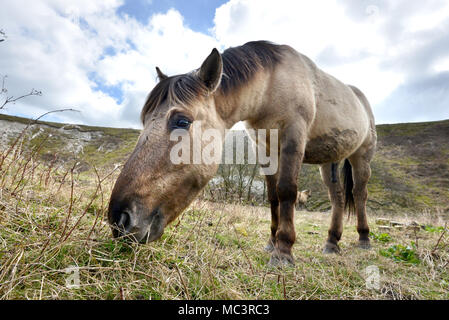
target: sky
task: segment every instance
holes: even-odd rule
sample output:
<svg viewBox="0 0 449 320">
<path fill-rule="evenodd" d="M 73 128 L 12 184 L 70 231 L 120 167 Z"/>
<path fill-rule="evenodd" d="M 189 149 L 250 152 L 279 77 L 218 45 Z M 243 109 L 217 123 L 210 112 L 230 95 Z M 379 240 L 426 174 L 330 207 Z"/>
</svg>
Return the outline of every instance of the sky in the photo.
<svg viewBox="0 0 449 320">
<path fill-rule="evenodd" d="M 5 41 L 0 42 L 0 75 L 7 90 L 0 97 L 0 104 L 8 96 L 17 97 L 33 89 L 42 91 L 42 96 L 30 96 L 8 106 L 4 113 L 29 117 L 36 117 L 50 110 L 72 108 L 81 112 L 65 112 L 47 116 L 44 120 L 103 126 L 140 128 L 139 115 L 146 97 L 156 83 L 156 65 L 169 75 L 188 72 L 199 67 L 214 47 L 221 51 L 254 40 L 266 40 L 289 45 L 310 58 L 323 70 L 344 82 L 359 87 L 365 94 L 372 105 L 377 123 L 419 122 L 449 119 L 449 0 L 330 0 L 316 1 L 294 0 L 100 0 L 15 0 L 0 2 L 0 28 L 6 35 Z"/>
</svg>

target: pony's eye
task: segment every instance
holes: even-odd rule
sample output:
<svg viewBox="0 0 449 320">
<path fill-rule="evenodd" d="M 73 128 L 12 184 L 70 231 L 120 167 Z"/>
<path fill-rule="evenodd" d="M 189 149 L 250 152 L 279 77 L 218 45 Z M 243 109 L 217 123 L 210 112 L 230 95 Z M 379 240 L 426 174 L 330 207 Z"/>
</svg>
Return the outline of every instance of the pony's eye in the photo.
<svg viewBox="0 0 449 320">
<path fill-rule="evenodd" d="M 190 119 L 184 116 L 179 115 L 175 115 L 170 121 L 170 125 L 169 125 L 171 129 L 188 129 L 190 126 L 192 122 Z"/>
<path fill-rule="evenodd" d="M 183 119 L 178 119 L 176 123 L 176 127 L 181 128 L 187 128 L 189 127 L 191 123 L 188 119 L 182 118 Z"/>
</svg>

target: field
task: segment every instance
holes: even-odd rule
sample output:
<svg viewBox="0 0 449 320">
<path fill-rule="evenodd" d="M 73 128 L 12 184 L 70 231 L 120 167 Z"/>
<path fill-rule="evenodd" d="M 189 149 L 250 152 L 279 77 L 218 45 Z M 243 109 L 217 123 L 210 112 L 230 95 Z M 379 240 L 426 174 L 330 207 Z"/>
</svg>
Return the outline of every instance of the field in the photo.
<svg viewBox="0 0 449 320">
<path fill-rule="evenodd" d="M 105 217 L 110 191 L 121 167 L 116 164 L 132 149 L 133 141 L 129 142 L 121 154 L 105 154 L 96 158 L 94 150 L 84 146 L 83 157 L 49 157 L 48 150 L 62 148 L 41 138 L 32 140 L 27 134 L 10 140 L 0 148 L 0 299 L 449 299 L 449 239 L 447 226 L 448 214 L 443 206 L 413 208 L 409 210 L 369 209 L 369 218 L 373 248 L 367 251 L 356 248 L 355 218 L 345 219 L 340 255 L 322 255 L 321 250 L 326 238 L 330 215 L 328 211 L 297 211 L 295 219 L 297 241 L 294 247 L 295 267 L 280 269 L 268 267 L 269 254 L 263 250 L 269 235 L 270 215 L 268 207 L 263 203 L 251 206 L 237 203 L 211 202 L 204 197 L 194 202 L 165 232 L 161 240 L 145 245 L 138 245 L 112 239 Z M 123 132 L 111 131 L 108 137 L 110 144 L 115 144 L 114 135 L 118 138 Z M 386 228 L 378 223 L 398 224 L 399 227 Z M 372 283 L 372 270 L 378 271 L 378 279 Z M 383 181 L 371 185 L 380 191 Z"/>
</svg>

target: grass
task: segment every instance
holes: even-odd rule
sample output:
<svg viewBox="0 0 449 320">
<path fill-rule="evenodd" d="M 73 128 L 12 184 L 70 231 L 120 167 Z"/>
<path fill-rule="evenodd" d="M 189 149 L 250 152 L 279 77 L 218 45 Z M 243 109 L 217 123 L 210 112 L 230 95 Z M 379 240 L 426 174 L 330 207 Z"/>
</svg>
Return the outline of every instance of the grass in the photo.
<svg viewBox="0 0 449 320">
<path fill-rule="evenodd" d="M 269 254 L 262 250 L 268 238 L 270 222 L 269 208 L 245 206 L 196 200 L 167 230 L 159 241 L 145 245 L 138 245 L 112 239 L 105 217 L 110 192 L 119 169 L 103 168 L 81 172 L 74 161 L 59 167 L 40 160 L 34 149 L 24 150 L 18 142 L 9 152 L 2 151 L 0 174 L 0 299 L 449 299 L 449 249 L 445 217 L 442 213 L 429 211 L 418 217 L 394 216 L 394 220 L 407 223 L 413 220 L 427 227 L 414 231 L 393 229 L 387 233 L 380 231 L 374 222 L 377 216 L 386 216 L 381 212 L 371 212 L 369 217 L 373 248 L 367 251 L 356 248 L 355 218 L 345 223 L 340 255 L 323 255 L 321 251 L 326 238 L 330 217 L 328 213 L 300 211 L 296 213 L 295 222 L 298 237 L 293 252 L 296 259 L 295 268 L 273 269 L 268 266 Z M 380 287 L 376 290 L 366 288 L 365 271 L 368 266 L 377 266 L 380 273 Z M 75 278 L 79 276 L 79 287 L 70 287 Z"/>
</svg>

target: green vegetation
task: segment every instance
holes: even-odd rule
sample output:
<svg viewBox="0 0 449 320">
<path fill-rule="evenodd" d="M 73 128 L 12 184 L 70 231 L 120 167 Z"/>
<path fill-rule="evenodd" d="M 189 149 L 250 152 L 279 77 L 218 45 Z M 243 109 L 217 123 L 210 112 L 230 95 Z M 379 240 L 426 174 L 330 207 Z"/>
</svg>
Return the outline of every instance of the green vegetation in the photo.
<svg viewBox="0 0 449 320">
<path fill-rule="evenodd" d="M 425 227 L 425 231 L 432 232 L 442 232 L 444 231 L 444 227 L 443 226 L 439 226 L 435 227 L 435 226 L 428 225 L 426 226 Z"/>
<path fill-rule="evenodd" d="M 376 241 L 383 242 L 381 243 L 386 243 L 392 241 L 392 237 L 387 233 L 382 233 L 378 234 L 371 232 L 370 233 L 370 238 L 374 239 Z"/>
<path fill-rule="evenodd" d="M 390 247 L 387 249 L 382 249 L 379 251 L 382 256 L 388 257 L 393 259 L 394 260 L 399 262 L 404 261 L 409 263 L 418 264 L 420 261 L 417 255 L 416 250 L 416 246 L 414 242 L 411 242 L 411 244 L 406 246 L 398 244 L 399 245 L 394 245 Z"/>
</svg>

